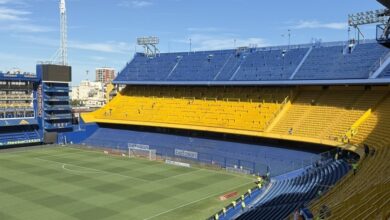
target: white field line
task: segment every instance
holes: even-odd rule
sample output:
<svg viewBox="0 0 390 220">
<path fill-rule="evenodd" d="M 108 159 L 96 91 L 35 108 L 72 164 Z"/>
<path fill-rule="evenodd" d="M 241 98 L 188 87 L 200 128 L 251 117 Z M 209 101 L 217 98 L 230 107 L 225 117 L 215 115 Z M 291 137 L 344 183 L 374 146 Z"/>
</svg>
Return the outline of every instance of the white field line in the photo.
<svg viewBox="0 0 390 220">
<path fill-rule="evenodd" d="M 65 152 L 67 153 L 54 154 L 42 153 L 46 155 L 42 157 L 45 157 L 43 158 L 56 157 L 64 159 L 68 159 L 66 158 L 62 158 L 62 156 L 73 155 L 79 153 L 77 152 Z M 42 158 L 41 156 L 40 158 Z"/>
<path fill-rule="evenodd" d="M 101 158 L 105 159 L 109 158 L 110 159 L 114 158 L 115 159 L 120 159 L 124 157 L 115 156 L 109 155 L 111 154 L 105 155 L 101 152 L 103 151 L 95 151 L 76 148 L 69 147 L 69 149 L 75 150 L 76 151 L 71 153 L 76 153 L 80 152 L 86 155 L 91 154 L 93 154 L 98 155 L 93 159 L 97 158 Z M 158 163 L 152 163 L 147 165 L 148 167 L 153 166 L 159 166 L 162 164 Z M 128 154 L 125 158 L 130 160 L 126 160 L 127 162 L 131 162 L 133 164 L 139 164 L 132 161 L 132 160 L 128 158 Z M 139 168 L 142 169 L 142 168 L 143 167 Z M 140 159 L 135 159 L 138 160 Z M 135 170 L 137 170 L 136 168 Z"/>
<path fill-rule="evenodd" d="M 206 171 L 208 170 L 200 169 L 193 169 L 195 170 L 185 173 L 183 173 L 172 176 L 170 176 L 153 181 L 154 182 L 161 182 L 168 179 L 186 175 L 192 173 L 194 173 L 200 171 Z M 50 155 L 52 154 L 44 154 L 48 156 L 43 156 L 46 158 L 55 157 L 63 159 L 65 159 L 60 157 L 63 156 L 75 154 L 80 152 L 78 151 L 74 151 L 76 152 L 72 152 L 60 154 Z M 65 167 L 67 165 L 76 166 L 72 164 L 68 164 L 64 163 L 62 167 L 63 169 L 71 172 L 84 173 L 92 173 L 92 172 L 85 171 L 87 172 L 82 171 L 78 171 L 69 169 Z M 96 162 L 96 158 L 100 160 L 101 158 L 106 159 L 107 157 L 101 155 L 93 158 Z M 158 165 L 162 165 L 158 163 L 156 164 L 151 164 L 147 166 L 149 167 Z M 79 150 L 81 151 L 87 155 L 88 152 L 89 154 L 89 151 L 87 151 Z M 95 171 L 94 173 L 101 173 L 101 171 Z M 142 170 L 142 167 L 138 169 L 133 169 L 136 170 Z M 43 159 L 41 156 L 39 159 Z M 86 169 L 90 169 L 92 168 L 88 168 Z M 51 161 L 53 160 L 48 160 Z M 135 178 L 137 177 L 132 177 Z M 148 180 L 143 180 L 146 181 Z"/>
<path fill-rule="evenodd" d="M 75 173 L 87 173 L 85 174 L 90 173 L 102 173 L 99 171 L 92 170 L 90 171 L 82 171 L 74 170 L 67 168 L 66 169 L 66 165 L 71 166 L 73 166 L 68 164 L 63 164 L 62 166 L 62 170 L 63 169 L 70 172 Z"/>
<path fill-rule="evenodd" d="M 110 172 L 102 170 L 86 167 L 81 166 L 77 165 L 64 163 L 56 161 L 43 159 L 37 157 L 33 159 L 49 162 L 64 165 L 69 165 L 86 169 L 94 170 L 95 171 L 108 174 L 111 175 L 118 176 L 130 179 L 133 179 L 139 181 L 145 182 L 149 182 L 149 181 L 142 179 L 125 175 L 117 173 Z"/>
<path fill-rule="evenodd" d="M 228 171 L 216 171 L 209 169 L 202 168 L 196 167 L 191 167 L 191 169 L 197 169 L 201 170 L 218 174 L 234 176 L 235 177 L 244 178 L 246 179 L 255 181 L 255 179 L 250 177 L 251 176 L 243 175 L 239 175 L 227 172 Z M 69 149 L 75 150 L 75 152 L 71 152 L 68 154 L 73 154 L 78 152 L 80 151 L 83 153 L 87 154 L 89 153 L 98 155 L 98 158 L 104 158 L 102 159 L 112 158 L 106 155 L 102 155 L 99 151 L 91 151 L 80 148 L 75 148 L 69 147 Z M 157 166 L 161 165 L 160 163 L 156 163 L 154 164 L 148 164 L 148 167 L 153 166 Z M 140 169 L 134 169 L 137 170 L 142 170 L 142 166 Z M 51 156 L 58 156 L 56 155 L 48 155 Z M 65 154 L 62 155 L 66 155 L 66 152 Z M 132 160 L 127 160 L 130 161 Z M 116 158 L 115 156 L 114 158 Z M 158 179 L 157 181 L 159 181 Z"/>
<path fill-rule="evenodd" d="M 226 175 L 242 178 L 246 179 L 251 180 L 254 182 L 256 181 L 255 178 L 252 178 L 247 175 L 238 175 L 231 173 L 230 173 L 226 171 L 221 171 L 223 172 L 219 171 L 212 170 L 210 169 L 199 168 L 197 169 L 203 170 L 209 172 L 215 173 L 217 174 Z"/>
<path fill-rule="evenodd" d="M 55 147 L 49 148 L 51 147 L 45 148 L 38 148 L 34 149 L 33 147 L 30 149 L 24 149 L 20 150 L 10 151 L 7 152 L 6 150 L 2 151 L 0 151 L 0 157 L 8 157 L 19 156 L 16 154 L 22 154 L 38 152 L 43 151 L 58 149 L 60 147 Z"/>
<path fill-rule="evenodd" d="M 217 174 L 222 175 L 226 175 L 233 176 L 239 178 L 244 178 L 246 179 L 255 181 L 255 179 L 245 175 L 238 175 L 224 171 L 216 171 L 208 169 L 196 167 L 190 169 L 195 169 L 197 170 L 193 171 L 187 173 L 179 174 L 175 176 L 172 176 L 153 181 L 154 182 L 158 182 L 166 180 L 171 178 L 189 174 L 198 171 L 203 171 Z M 76 148 L 69 148 L 75 151 L 73 152 L 66 153 L 60 154 L 53 154 L 55 155 L 50 154 L 46 154 L 48 158 L 49 157 L 57 157 L 75 154 L 80 153 L 80 152 L 86 155 L 91 154 L 95 154 L 99 156 L 94 157 L 93 160 L 96 161 L 96 159 L 100 160 L 104 159 L 111 158 L 101 154 L 100 152 L 96 151 L 90 151 L 82 149 Z M 154 166 L 161 165 L 160 163 L 157 163 L 153 164 L 148 164 L 148 167 Z M 143 167 L 137 168 L 133 170 L 138 171 L 142 171 Z M 135 164 L 132 160 L 127 160 L 125 161 L 129 161 L 133 164 Z M 133 177 L 133 179 L 141 179 L 139 178 Z M 142 179 L 144 181 L 148 181 L 143 179 Z"/>
<path fill-rule="evenodd" d="M 220 195 L 226 192 L 228 192 L 246 185 L 253 183 L 254 182 L 247 182 L 249 183 L 242 184 L 234 187 L 227 190 L 222 191 L 217 193 L 207 195 L 206 197 L 200 199 L 184 204 L 172 209 L 170 209 L 166 211 L 162 212 L 150 217 L 143 219 L 144 220 L 148 220 L 153 219 L 160 216 L 176 210 L 190 205 L 194 204 L 212 197 Z"/>
</svg>

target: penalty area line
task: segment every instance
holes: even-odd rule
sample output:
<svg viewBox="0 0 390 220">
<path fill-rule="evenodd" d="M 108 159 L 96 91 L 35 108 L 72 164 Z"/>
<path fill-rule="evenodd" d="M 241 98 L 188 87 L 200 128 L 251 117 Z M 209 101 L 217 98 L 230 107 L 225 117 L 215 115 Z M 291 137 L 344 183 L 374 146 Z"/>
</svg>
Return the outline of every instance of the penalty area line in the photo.
<svg viewBox="0 0 390 220">
<path fill-rule="evenodd" d="M 150 217 L 143 219 L 144 220 L 148 220 L 153 219 L 160 216 L 171 212 L 182 208 L 199 202 L 210 198 L 216 196 L 223 194 L 223 193 L 231 191 L 238 188 L 242 187 L 246 185 L 253 184 L 253 182 L 249 182 L 244 184 L 239 185 L 227 190 L 225 190 L 221 192 L 216 193 L 207 195 L 206 197 L 193 201 L 179 206 L 175 208 L 167 210 L 167 211 L 162 212 Z"/>
<path fill-rule="evenodd" d="M 108 175 L 118 176 L 130 179 L 133 179 L 138 181 L 147 182 L 149 183 L 149 181 L 135 177 L 133 177 L 117 173 L 110 172 L 102 170 L 86 167 L 72 164 L 68 164 L 61 162 L 51 160 L 43 159 L 38 157 L 34 158 L 34 159 L 42 161 L 54 163 L 59 164 L 61 164 L 63 168 L 63 165 L 69 165 L 81 168 L 93 170 L 97 172 L 109 174 Z"/>
<path fill-rule="evenodd" d="M 74 173 L 88 174 L 90 173 L 94 174 L 98 173 L 102 173 L 103 172 L 99 171 L 93 169 L 87 168 L 88 169 L 92 171 L 87 171 L 73 170 L 65 167 L 68 166 L 72 166 L 74 165 L 64 163 L 62 166 L 62 170 L 63 169 L 69 172 Z"/>
</svg>

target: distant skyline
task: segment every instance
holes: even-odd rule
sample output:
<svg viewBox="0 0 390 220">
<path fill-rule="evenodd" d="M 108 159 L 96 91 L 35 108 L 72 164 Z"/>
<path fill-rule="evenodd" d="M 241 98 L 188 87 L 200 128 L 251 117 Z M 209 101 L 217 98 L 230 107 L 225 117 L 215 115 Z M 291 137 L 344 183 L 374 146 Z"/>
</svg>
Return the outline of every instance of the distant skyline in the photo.
<svg viewBox="0 0 390 220">
<path fill-rule="evenodd" d="M 225 49 L 254 44 L 260 47 L 267 46 L 284 45 L 288 44 L 288 30 L 291 30 L 291 44 L 309 43 L 314 39 L 320 39 L 324 41 L 346 41 L 348 35 L 347 18 L 348 14 L 363 11 L 384 8 L 374 0 L 333 0 L 268 1 L 248 0 L 67 0 L 68 18 L 69 63 L 73 68 L 73 80 L 74 85 L 85 79 L 94 80 L 95 76 L 95 68 L 107 66 L 114 68 L 118 72 L 131 60 L 135 51 L 141 52 L 142 48 L 136 45 L 136 38 L 142 36 L 156 36 L 160 38 L 160 52 L 189 51 L 189 43 L 191 38 L 193 50 L 206 50 Z M 13 68 L 19 68 L 23 71 L 34 72 L 37 61 L 49 61 L 59 47 L 59 15 L 58 0 L 0 0 L 0 70 L 7 71 Z M 375 37 L 375 25 L 362 28 L 366 38 L 371 39 Z M 89 75 L 85 74 L 88 69 Z"/>
</svg>

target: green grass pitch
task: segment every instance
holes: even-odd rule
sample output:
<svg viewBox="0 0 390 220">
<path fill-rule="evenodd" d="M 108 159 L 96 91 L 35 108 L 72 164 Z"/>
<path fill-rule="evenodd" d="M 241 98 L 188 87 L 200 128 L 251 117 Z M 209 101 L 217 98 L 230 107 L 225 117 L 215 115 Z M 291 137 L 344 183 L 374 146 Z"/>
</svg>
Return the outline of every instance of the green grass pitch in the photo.
<svg viewBox="0 0 390 220">
<path fill-rule="evenodd" d="M 36 148 L 7 151 L 0 151 L 0 219 L 10 220 L 17 219 L 43 220 L 64 219 L 108 219 L 112 220 L 119 219 L 145 220 L 154 219 L 206 219 L 231 201 L 220 202 L 219 196 L 232 191 L 241 193 L 254 186 L 253 178 L 224 172 L 197 168 L 186 168 L 169 165 L 160 162 L 105 155 L 101 152 L 68 147 L 50 147 L 48 148 Z"/>
</svg>

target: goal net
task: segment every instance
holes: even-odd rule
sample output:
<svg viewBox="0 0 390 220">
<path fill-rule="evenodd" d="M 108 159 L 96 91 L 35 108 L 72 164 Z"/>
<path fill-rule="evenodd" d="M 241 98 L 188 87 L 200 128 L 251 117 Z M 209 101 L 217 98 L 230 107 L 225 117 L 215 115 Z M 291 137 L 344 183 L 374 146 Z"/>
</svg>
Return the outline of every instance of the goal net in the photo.
<svg viewBox="0 0 390 220">
<path fill-rule="evenodd" d="M 150 160 L 156 160 L 156 150 L 151 149 L 147 149 L 134 147 L 130 147 L 128 148 L 129 152 L 129 157 L 132 158 L 137 157 L 146 158 Z"/>
</svg>

